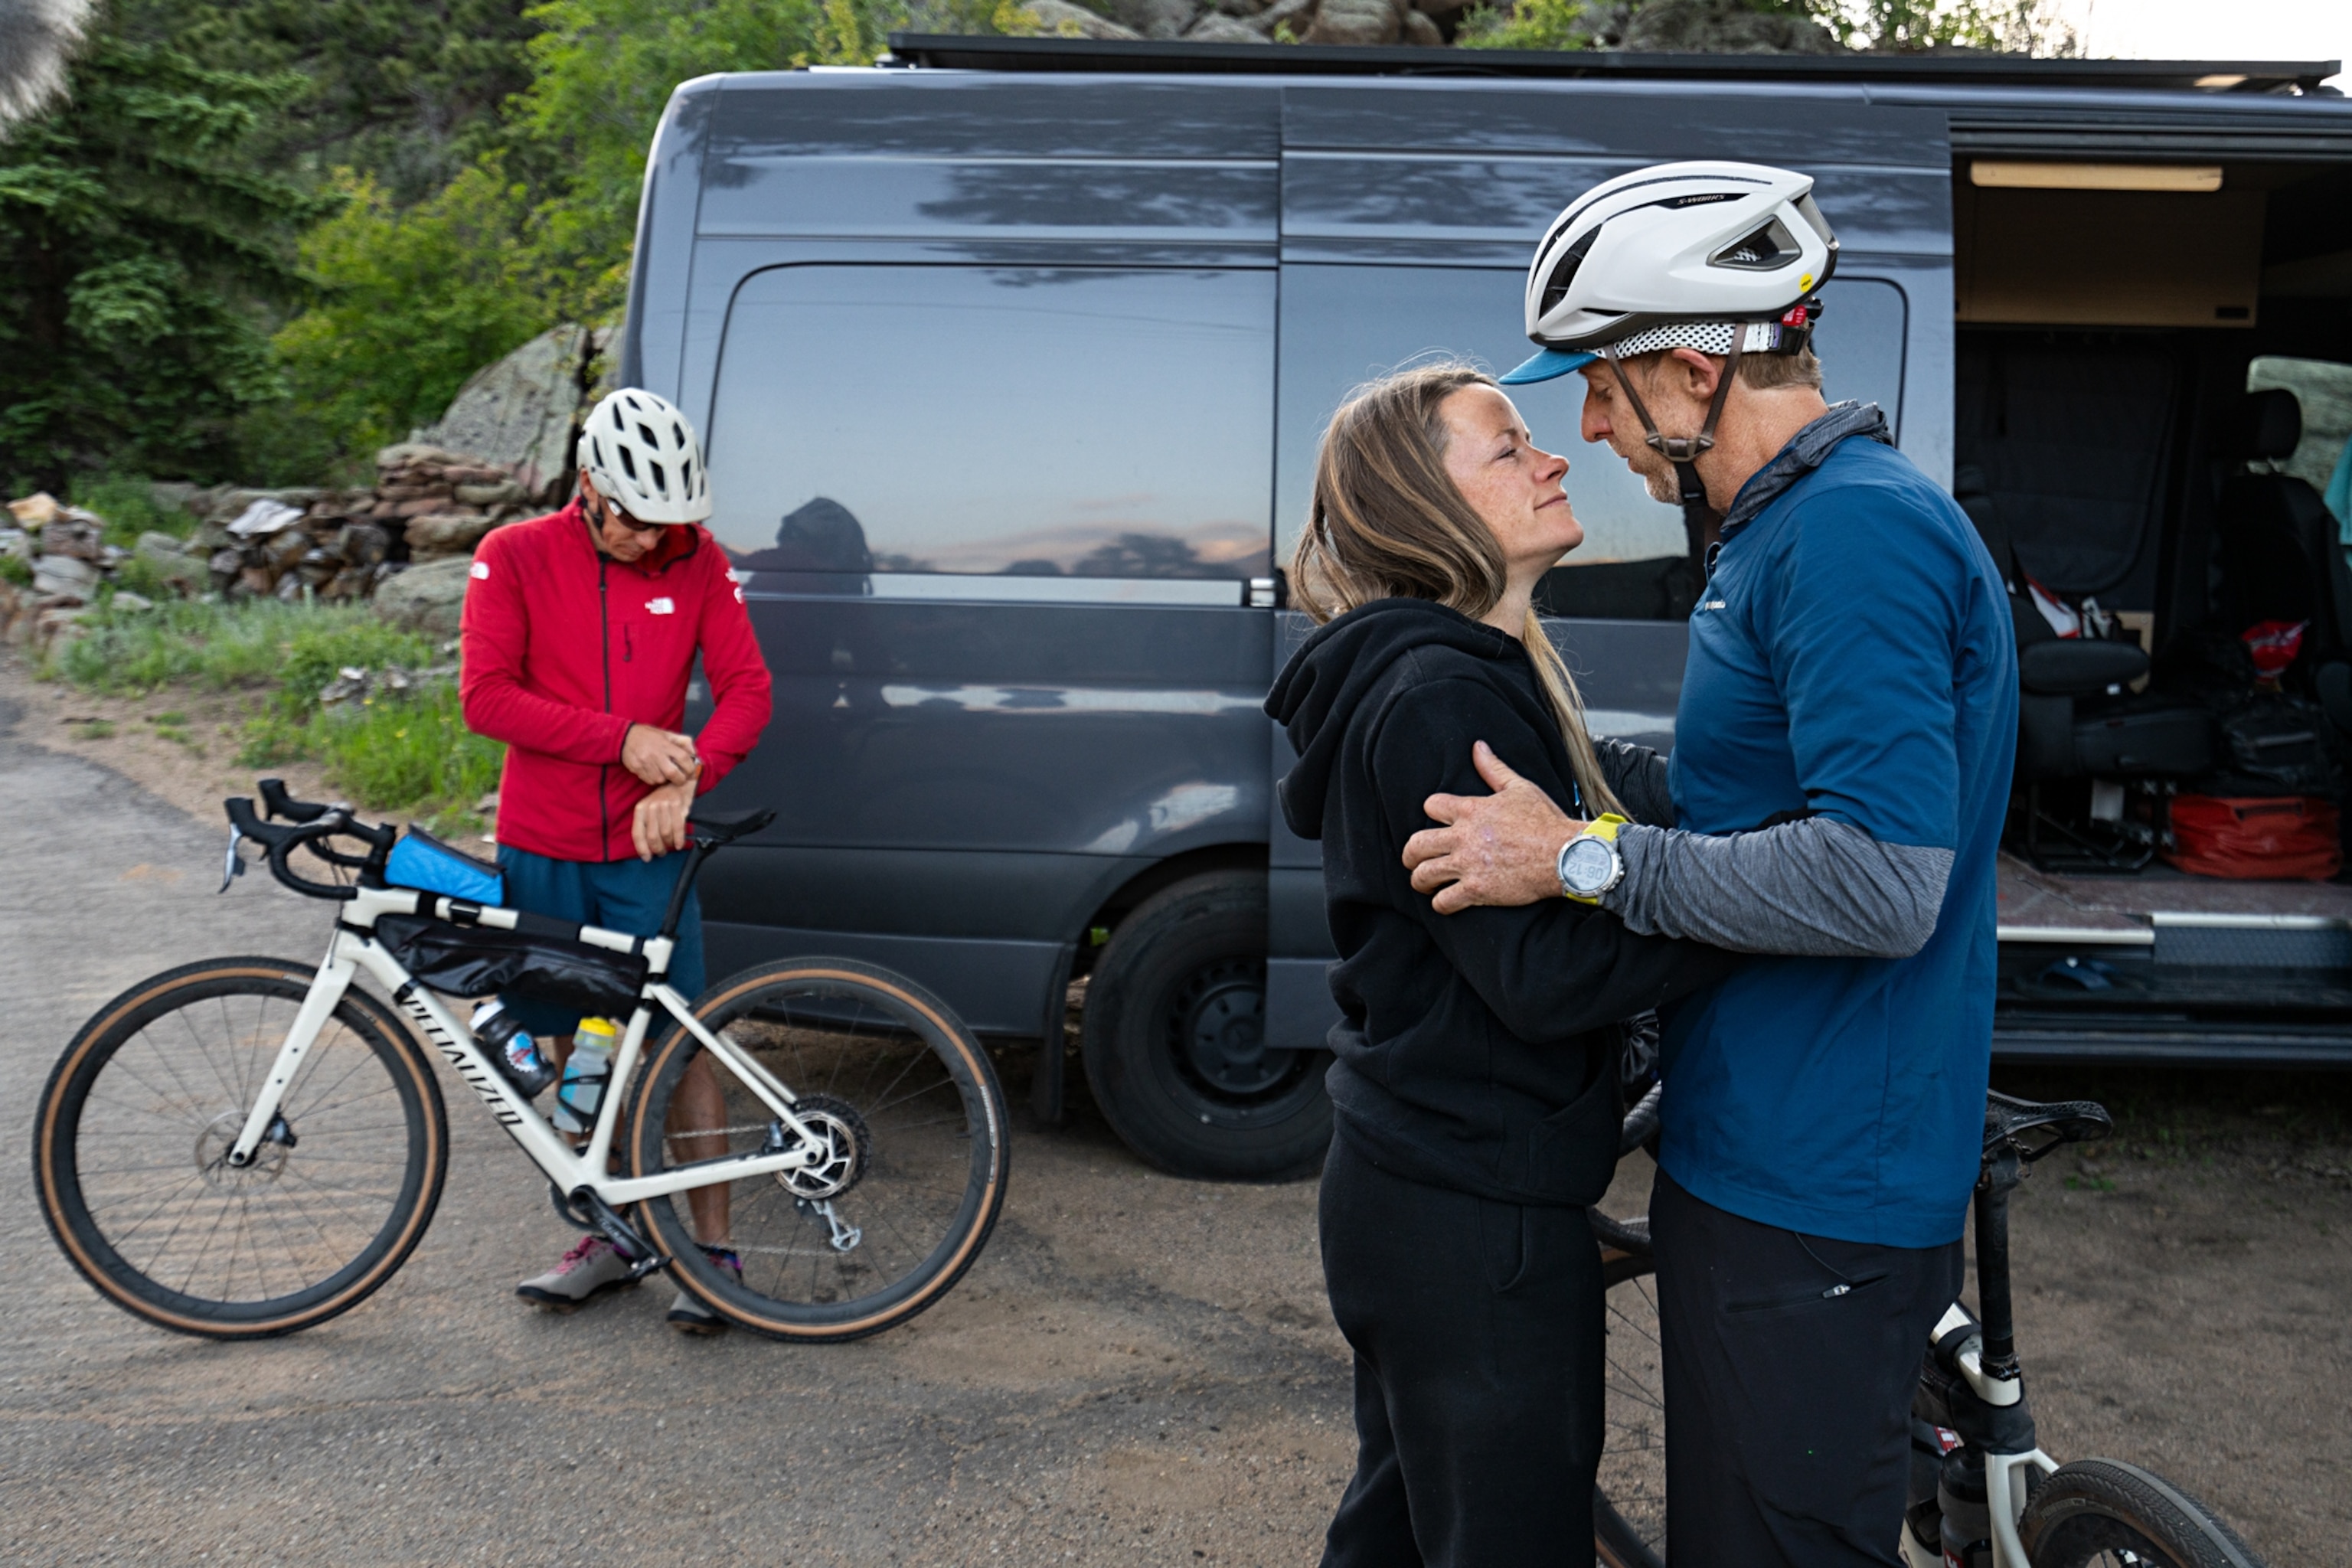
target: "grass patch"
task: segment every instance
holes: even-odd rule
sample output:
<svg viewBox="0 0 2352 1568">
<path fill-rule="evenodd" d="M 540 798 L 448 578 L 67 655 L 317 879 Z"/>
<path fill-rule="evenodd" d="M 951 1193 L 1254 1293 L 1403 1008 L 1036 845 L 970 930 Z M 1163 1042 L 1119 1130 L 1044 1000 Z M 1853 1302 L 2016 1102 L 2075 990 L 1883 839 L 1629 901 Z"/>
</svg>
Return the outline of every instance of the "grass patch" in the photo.
<svg viewBox="0 0 2352 1568">
<path fill-rule="evenodd" d="M 205 689 L 274 689 L 268 706 L 244 727 L 236 757 L 239 764 L 264 769 L 303 759 L 321 763 L 332 787 L 371 812 L 416 812 L 439 832 L 478 831 L 472 804 L 496 786 L 505 748 L 466 731 L 454 680 L 427 680 L 408 696 L 321 707 L 319 695 L 345 668 L 423 669 L 448 658 L 438 639 L 386 626 L 362 608 L 251 600 L 236 603 L 170 601 L 141 613 L 96 607 L 83 619 L 88 634 L 60 647 L 44 672 L 88 691 L 141 694 L 168 688 Z M 151 716 L 154 733 L 202 754 L 184 711 L 175 709 Z"/>
<path fill-rule="evenodd" d="M 278 685 L 280 709 L 297 714 L 315 705 L 319 693 L 344 665 L 423 667 L 440 656 L 434 638 L 388 626 L 360 607 L 287 604 L 270 599 L 233 602 L 165 600 L 142 612 L 98 605 L 81 619 L 87 634 L 63 645 L 53 657 L 47 671 L 80 689 L 110 694 L 146 693 L 172 685 L 215 690 Z"/>
<path fill-rule="evenodd" d="M 455 683 L 436 683 L 407 701 L 378 702 L 350 714 L 324 710 L 308 726 L 313 752 L 326 766 L 331 782 L 354 798 L 380 809 L 437 808 L 444 811 L 467 807 L 497 785 L 504 748 L 465 729 Z"/>
<path fill-rule="evenodd" d="M 116 727 L 112 722 L 104 720 L 93 719 L 81 721 L 72 726 L 73 738 L 85 741 L 109 739 L 116 733 Z"/>
</svg>

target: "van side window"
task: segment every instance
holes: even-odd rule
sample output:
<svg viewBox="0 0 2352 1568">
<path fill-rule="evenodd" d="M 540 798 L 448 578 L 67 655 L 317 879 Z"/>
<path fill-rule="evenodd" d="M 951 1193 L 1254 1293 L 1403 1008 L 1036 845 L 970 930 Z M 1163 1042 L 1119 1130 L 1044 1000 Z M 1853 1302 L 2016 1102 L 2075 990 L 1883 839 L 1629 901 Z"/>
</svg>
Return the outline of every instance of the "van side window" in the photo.
<svg viewBox="0 0 2352 1568">
<path fill-rule="evenodd" d="M 1275 279 L 1272 271 L 813 265 L 764 269 L 741 284 L 730 309 L 710 422 L 711 530 L 742 567 L 791 572 L 987 574 L 1055 577 L 1243 579 L 1268 573 Z"/>
</svg>

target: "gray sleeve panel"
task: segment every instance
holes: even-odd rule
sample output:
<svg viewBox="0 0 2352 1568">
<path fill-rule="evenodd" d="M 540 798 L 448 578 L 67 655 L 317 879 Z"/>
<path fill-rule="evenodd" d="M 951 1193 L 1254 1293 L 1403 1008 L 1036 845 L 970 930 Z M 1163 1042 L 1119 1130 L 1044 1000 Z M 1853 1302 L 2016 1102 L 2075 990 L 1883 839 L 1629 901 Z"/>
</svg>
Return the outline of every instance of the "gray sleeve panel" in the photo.
<svg viewBox="0 0 2352 1568">
<path fill-rule="evenodd" d="M 1649 748 L 1610 740 L 1595 740 L 1594 746 L 1601 771 L 1633 821 L 1653 826 L 1672 827 L 1676 817 L 1670 790 L 1666 758 Z"/>
<path fill-rule="evenodd" d="M 1934 931 L 1954 856 L 1950 850 L 1880 843 L 1854 826 L 1824 817 L 1812 817 L 1743 834 L 1718 837 L 1637 826 L 1621 829 L 1617 842 L 1626 874 L 1601 901 L 1637 933 L 1687 938 L 1735 952 L 1832 957 L 1908 957 L 1920 950 Z"/>
</svg>

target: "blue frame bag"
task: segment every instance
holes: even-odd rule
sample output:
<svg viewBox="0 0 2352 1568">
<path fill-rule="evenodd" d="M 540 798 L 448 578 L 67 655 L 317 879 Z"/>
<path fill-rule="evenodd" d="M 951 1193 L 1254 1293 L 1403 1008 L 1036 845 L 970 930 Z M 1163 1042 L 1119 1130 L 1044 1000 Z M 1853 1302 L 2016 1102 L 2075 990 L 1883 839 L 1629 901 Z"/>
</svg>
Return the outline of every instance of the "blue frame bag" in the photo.
<svg viewBox="0 0 2352 1568">
<path fill-rule="evenodd" d="M 465 900 L 488 907 L 504 907 L 505 887 L 502 868 L 492 863 L 466 854 L 412 824 L 392 850 L 385 864 L 385 878 L 393 885 Z"/>
</svg>

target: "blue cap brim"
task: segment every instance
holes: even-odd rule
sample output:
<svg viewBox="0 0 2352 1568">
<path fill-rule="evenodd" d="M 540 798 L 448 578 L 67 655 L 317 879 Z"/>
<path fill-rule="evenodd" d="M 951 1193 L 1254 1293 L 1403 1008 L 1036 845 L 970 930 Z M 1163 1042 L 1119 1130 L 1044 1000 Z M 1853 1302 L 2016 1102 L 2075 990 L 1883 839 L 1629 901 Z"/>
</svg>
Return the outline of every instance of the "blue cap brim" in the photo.
<svg viewBox="0 0 2352 1568">
<path fill-rule="evenodd" d="M 1501 384 L 1513 385 L 1544 382 L 1580 370 L 1601 357 L 1592 353 L 1574 352 L 1546 348 L 1499 378 Z"/>
</svg>

